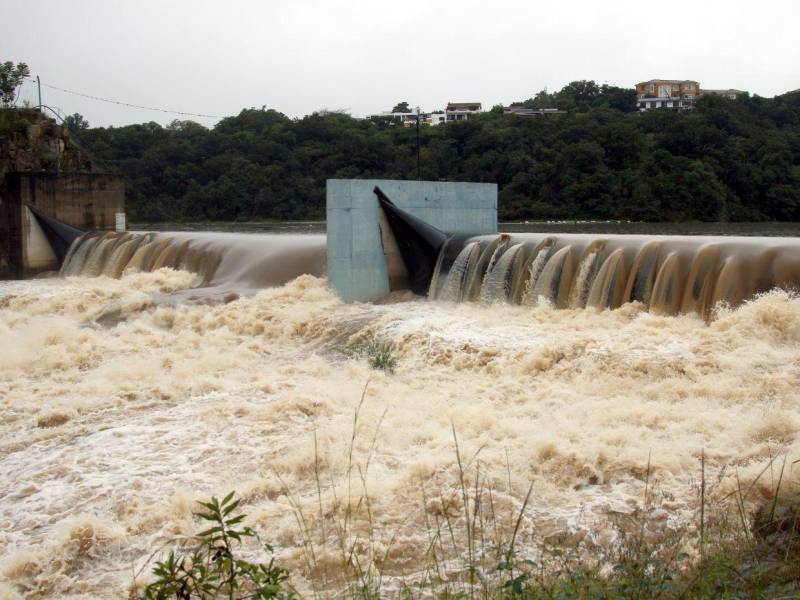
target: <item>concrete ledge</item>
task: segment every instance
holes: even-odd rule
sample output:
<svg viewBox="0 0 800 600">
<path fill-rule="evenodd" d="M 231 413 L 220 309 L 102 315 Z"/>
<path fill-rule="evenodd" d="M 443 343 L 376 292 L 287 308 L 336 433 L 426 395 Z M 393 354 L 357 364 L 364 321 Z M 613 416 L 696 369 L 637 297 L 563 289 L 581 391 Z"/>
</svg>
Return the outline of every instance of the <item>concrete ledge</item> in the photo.
<svg viewBox="0 0 800 600">
<path fill-rule="evenodd" d="M 488 234 L 497 232 L 497 184 L 387 180 L 342 180 L 332 179 L 327 181 L 327 240 L 328 276 L 333 289 L 346 301 L 372 301 L 388 294 L 390 290 L 388 274 L 379 224 L 379 207 L 372 189 L 377 185 L 401 209 L 446 232 L 459 233 Z"/>
</svg>

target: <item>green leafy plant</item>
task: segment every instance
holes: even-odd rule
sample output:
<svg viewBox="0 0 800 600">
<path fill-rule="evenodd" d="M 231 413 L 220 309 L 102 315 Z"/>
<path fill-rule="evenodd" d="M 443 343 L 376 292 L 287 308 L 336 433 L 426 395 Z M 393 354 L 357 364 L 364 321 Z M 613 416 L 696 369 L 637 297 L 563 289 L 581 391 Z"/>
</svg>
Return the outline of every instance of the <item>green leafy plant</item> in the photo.
<svg viewBox="0 0 800 600">
<path fill-rule="evenodd" d="M 26 63 L 19 63 L 15 65 L 10 60 L 0 64 L 0 105 L 6 107 L 13 106 L 17 98 L 17 90 L 22 84 L 25 78 L 29 77 L 30 73 L 29 68 Z"/>
<path fill-rule="evenodd" d="M 371 368 L 377 370 L 382 370 L 390 374 L 394 373 L 397 366 L 397 360 L 394 354 L 394 346 L 389 342 L 373 337 L 361 340 L 348 346 L 344 351 L 344 355 L 361 358 L 366 358 Z"/>
<path fill-rule="evenodd" d="M 390 343 L 376 340 L 373 340 L 368 346 L 366 350 L 369 362 L 371 368 L 385 371 L 389 373 L 394 373 L 397 363 L 394 353 L 393 347 Z"/>
<path fill-rule="evenodd" d="M 237 528 L 245 518 L 244 514 L 233 515 L 240 502 L 232 491 L 220 501 L 213 496 L 209 502 L 199 502 L 204 510 L 195 514 L 199 518 L 209 522 L 211 527 L 195 535 L 196 547 L 187 551 L 170 551 L 165 560 L 156 562 L 152 572 L 156 579 L 145 588 L 143 597 L 147 600 L 228 598 L 232 599 L 283 599 L 294 598 L 295 594 L 289 583 L 289 571 L 275 564 L 272 557 L 266 564 L 246 561 L 236 553 L 236 545 L 240 545 L 245 538 L 256 538 L 266 553 L 273 554 L 273 548 L 268 544 L 261 543 L 256 533 L 249 527 Z"/>
</svg>

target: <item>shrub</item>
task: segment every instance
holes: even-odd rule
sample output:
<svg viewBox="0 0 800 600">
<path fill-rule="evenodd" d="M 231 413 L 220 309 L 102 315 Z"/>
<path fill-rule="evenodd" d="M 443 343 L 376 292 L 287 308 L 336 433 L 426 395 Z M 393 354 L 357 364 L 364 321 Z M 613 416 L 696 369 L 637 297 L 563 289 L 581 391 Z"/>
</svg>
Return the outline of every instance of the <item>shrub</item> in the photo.
<svg viewBox="0 0 800 600">
<path fill-rule="evenodd" d="M 397 366 L 397 360 L 394 354 L 394 346 L 389 342 L 373 337 L 367 339 L 363 339 L 351 345 L 344 351 L 345 355 L 360 358 L 366 358 L 371 368 L 377 370 L 382 370 L 390 374 L 394 373 Z"/>
<path fill-rule="evenodd" d="M 235 554 L 235 544 L 241 544 L 243 538 L 259 538 L 250 527 L 236 528 L 245 518 L 245 514 L 233 515 L 240 501 L 234 499 L 234 492 L 230 492 L 220 503 L 215 496 L 208 502 L 199 502 L 204 509 L 195 515 L 201 519 L 209 522 L 211 527 L 195 535 L 196 546 L 190 550 L 170 551 L 165 560 L 156 562 L 151 572 L 157 579 L 145 588 L 143 597 L 147 600 L 228 598 L 233 599 L 283 599 L 294 598 L 295 594 L 288 582 L 289 570 L 274 564 L 274 557 L 267 563 L 254 563 L 243 559 Z M 262 544 L 264 551 L 272 555 L 274 549 L 268 544 Z"/>
</svg>

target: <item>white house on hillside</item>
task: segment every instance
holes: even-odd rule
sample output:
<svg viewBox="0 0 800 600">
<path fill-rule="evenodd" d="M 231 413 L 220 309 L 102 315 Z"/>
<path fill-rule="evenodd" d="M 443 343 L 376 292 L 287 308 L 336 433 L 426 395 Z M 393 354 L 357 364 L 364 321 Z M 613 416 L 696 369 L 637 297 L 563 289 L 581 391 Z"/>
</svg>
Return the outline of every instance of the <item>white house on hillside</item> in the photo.
<svg viewBox="0 0 800 600">
<path fill-rule="evenodd" d="M 467 120 L 471 115 L 482 112 L 482 104 L 479 102 L 448 102 L 445 112 L 447 122 Z"/>
</svg>

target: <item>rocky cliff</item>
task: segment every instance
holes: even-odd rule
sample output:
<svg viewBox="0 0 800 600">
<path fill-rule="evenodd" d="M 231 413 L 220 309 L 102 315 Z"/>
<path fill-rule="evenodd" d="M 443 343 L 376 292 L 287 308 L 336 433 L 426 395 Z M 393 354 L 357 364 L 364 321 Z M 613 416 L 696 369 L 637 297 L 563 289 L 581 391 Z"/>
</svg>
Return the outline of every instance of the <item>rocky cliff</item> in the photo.
<svg viewBox="0 0 800 600">
<path fill-rule="evenodd" d="M 91 171 L 92 165 L 88 155 L 80 149 L 71 137 L 69 129 L 46 117 L 36 109 L 0 109 L 0 181 L 8 172 L 60 172 Z"/>
</svg>

